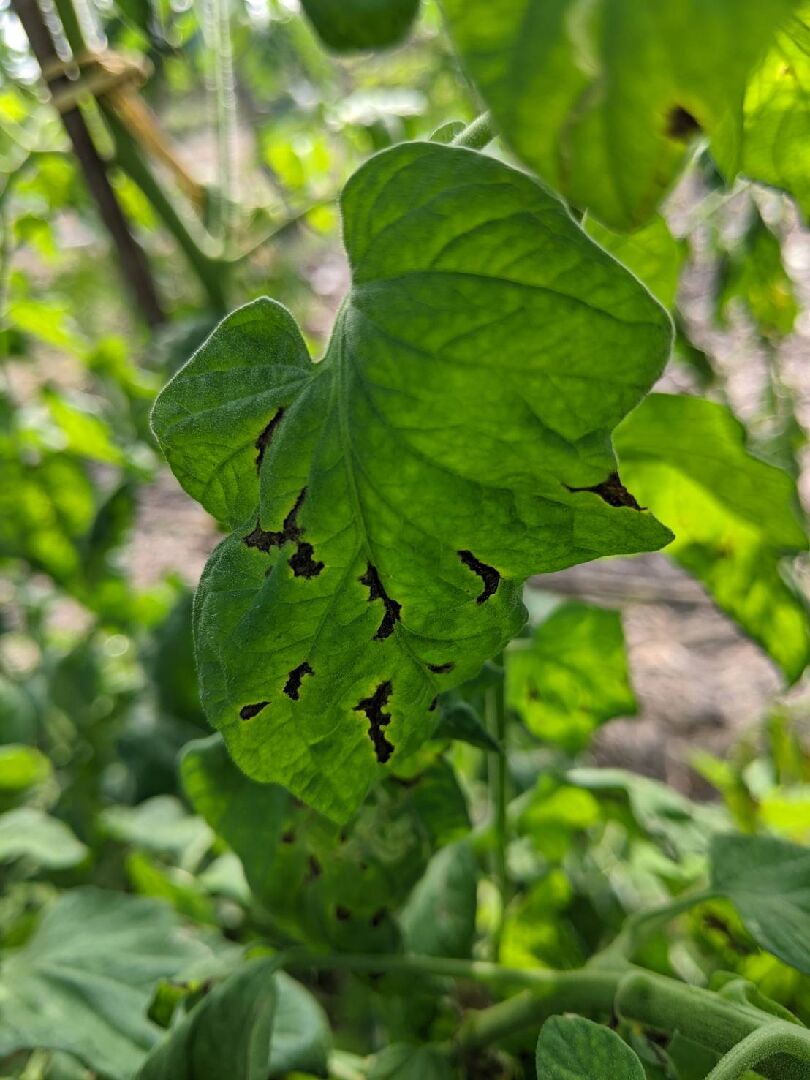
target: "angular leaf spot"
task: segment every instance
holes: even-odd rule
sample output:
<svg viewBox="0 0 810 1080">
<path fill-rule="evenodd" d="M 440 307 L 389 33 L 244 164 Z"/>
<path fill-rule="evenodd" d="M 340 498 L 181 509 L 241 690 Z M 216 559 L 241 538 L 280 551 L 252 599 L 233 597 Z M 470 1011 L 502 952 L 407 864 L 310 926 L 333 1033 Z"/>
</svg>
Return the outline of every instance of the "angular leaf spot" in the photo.
<svg viewBox="0 0 810 1080">
<path fill-rule="evenodd" d="M 305 675 L 313 675 L 314 673 L 310 664 L 305 661 L 290 672 L 286 683 L 284 687 L 284 692 L 291 700 L 298 701 L 301 683 Z"/>
<path fill-rule="evenodd" d="M 276 413 L 267 425 L 262 431 L 256 440 L 255 445 L 258 452 L 256 459 L 257 472 L 260 468 L 267 449 L 271 442 L 274 434 L 284 415 L 285 410 L 282 406 Z"/>
<path fill-rule="evenodd" d="M 239 714 L 242 720 L 248 720 L 253 718 L 265 708 L 270 703 L 267 701 L 263 701 L 243 706 L 240 710 Z"/>
<path fill-rule="evenodd" d="M 596 485 L 585 487 L 572 487 L 568 485 L 564 485 L 571 493 L 588 492 L 596 494 L 605 502 L 612 507 L 627 507 L 639 511 L 647 509 L 639 505 L 635 497 L 622 484 L 618 473 L 612 472 L 606 480 Z"/>
<path fill-rule="evenodd" d="M 359 578 L 360 582 L 369 588 L 369 602 L 382 599 L 385 609 L 385 613 L 378 629 L 374 636 L 374 640 L 383 640 L 389 637 L 393 632 L 395 624 L 400 619 L 401 605 L 396 601 L 388 597 L 379 577 L 377 570 L 372 564 L 368 562 L 366 573 Z"/>
<path fill-rule="evenodd" d="M 459 550 L 458 554 L 464 564 L 481 578 L 484 587 L 481 593 L 476 598 L 476 603 L 481 604 L 494 595 L 498 588 L 500 581 L 500 574 L 496 569 L 480 561 L 468 550 Z"/>
<path fill-rule="evenodd" d="M 392 682 L 388 680 L 378 685 L 373 695 L 362 700 L 354 707 L 353 711 L 364 712 L 369 722 L 368 736 L 372 742 L 377 760 L 383 765 L 389 759 L 394 750 L 394 746 L 385 736 L 383 728 L 391 722 L 392 717 L 382 709 L 389 699 L 392 691 Z"/>
</svg>

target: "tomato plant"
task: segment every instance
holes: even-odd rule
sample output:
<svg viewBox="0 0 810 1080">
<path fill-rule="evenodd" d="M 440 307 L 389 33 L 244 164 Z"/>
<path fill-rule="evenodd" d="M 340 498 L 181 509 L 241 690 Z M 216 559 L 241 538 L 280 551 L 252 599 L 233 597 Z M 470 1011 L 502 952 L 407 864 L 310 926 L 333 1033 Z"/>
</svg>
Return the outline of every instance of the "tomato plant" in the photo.
<svg viewBox="0 0 810 1080">
<path fill-rule="evenodd" d="M 351 1080 L 535 1077 L 541 1080 L 721 1080 L 810 1077 L 810 765 L 793 688 L 810 661 L 810 628 L 802 579 L 809 539 L 800 500 L 806 417 L 785 353 L 800 333 L 803 299 L 789 251 L 806 241 L 810 8 L 796 0 L 659 0 L 521 0 L 354 0 L 227 6 L 119 2 L 82 13 L 63 0 L 47 16 L 34 0 L 13 0 L 1 26 L 0 152 L 7 175 L 0 193 L 0 333 L 7 384 L 0 399 L 0 554 L 10 613 L 0 648 L 0 1070 L 18 1080 L 206 1080 L 320 1076 Z M 708 598 L 769 660 L 782 685 L 756 746 L 744 738 L 723 757 L 700 750 L 690 764 L 716 791 L 703 801 L 631 769 L 594 766 L 593 743 L 603 725 L 640 711 L 620 611 L 553 591 L 560 573 L 594 560 L 659 552 Z M 193 598 L 177 572 L 143 586 L 125 567 L 127 544 L 163 461 L 206 514 L 206 562 Z M 217 182 L 201 183 L 144 103 L 166 111 L 196 81 L 209 85 L 215 116 Z M 132 302 L 110 317 L 108 268 L 63 266 L 47 218 L 105 232 Z M 759 352 L 761 374 L 756 405 L 741 407 L 714 337 L 743 330 Z M 273 197 L 254 207 L 240 190 L 234 153 L 237 98 Z M 77 386 L 39 376 L 43 347 L 72 358 Z M 34 249 L 50 268 L 48 297 L 25 260 Z M 702 336 L 688 292 L 709 300 Z M 182 518 L 174 527 L 183 561 L 193 553 Z M 197 513 L 170 485 L 172 515 Z M 322 285 L 332 260 L 343 295 Z M 51 101 L 35 96 L 36 65 Z"/>
</svg>

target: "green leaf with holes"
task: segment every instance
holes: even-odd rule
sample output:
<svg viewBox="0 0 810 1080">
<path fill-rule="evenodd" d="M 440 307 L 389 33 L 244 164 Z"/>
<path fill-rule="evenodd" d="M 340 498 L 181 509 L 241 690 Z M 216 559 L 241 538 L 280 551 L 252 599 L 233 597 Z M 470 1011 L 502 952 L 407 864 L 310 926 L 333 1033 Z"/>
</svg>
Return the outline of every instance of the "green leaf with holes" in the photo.
<svg viewBox="0 0 810 1080">
<path fill-rule="evenodd" d="M 585 4 L 570 0 L 504 0 L 496 5 L 489 0 L 441 0 L 449 28 L 462 59 L 488 106 L 505 141 L 535 172 L 574 204 L 614 228 L 626 231 L 648 222 L 684 165 L 694 136 L 701 131 L 722 134 L 732 159 L 739 149 L 743 97 L 747 78 L 795 0 L 715 0 L 660 0 L 652 5 L 631 0 L 598 0 Z"/>
<path fill-rule="evenodd" d="M 397 44 L 404 39 L 416 17 L 419 7 L 419 0 L 342 0 L 338 3 L 333 0 L 302 0 L 302 7 L 325 45 L 336 52 L 350 52 L 386 48 Z"/>
<path fill-rule="evenodd" d="M 797 4 L 791 17 L 784 22 L 767 52 L 750 78 L 745 95 L 742 152 L 738 156 L 737 148 L 718 141 L 713 149 L 721 165 L 730 176 L 739 168 L 753 179 L 782 189 L 793 195 L 806 215 L 810 214 L 810 3 Z"/>
<path fill-rule="evenodd" d="M 621 617 L 618 612 L 573 602 L 560 605 L 535 629 L 531 638 L 514 641 L 505 655 L 506 703 L 520 714 L 529 730 L 542 740 L 576 751 L 585 747 L 596 728 L 614 717 L 636 714 L 637 703 L 630 683 Z"/>
<path fill-rule="evenodd" d="M 581 1017 L 551 1017 L 542 1027 L 536 1050 L 537 1080 L 644 1080 L 645 1074 L 640 1060 L 631 1048 L 613 1031 Z"/>
<path fill-rule="evenodd" d="M 384 771 L 417 750 L 435 727 L 437 694 L 468 679 L 518 631 L 524 618 L 520 595 L 525 578 L 604 555 L 656 549 L 670 540 L 669 532 L 639 507 L 617 478 L 610 431 L 647 391 L 667 359 L 671 334 L 668 317 L 638 282 L 585 235 L 558 200 L 524 174 L 470 149 L 410 142 L 376 155 L 351 178 L 342 197 L 344 236 L 354 279 L 323 360 L 313 365 L 291 315 L 267 298 L 229 316 L 158 397 L 152 421 L 164 452 L 183 486 L 234 530 L 209 559 L 195 600 L 194 629 L 203 703 L 212 724 L 222 732 L 238 765 L 256 779 L 278 781 L 332 819 L 346 821 Z"/>
<path fill-rule="evenodd" d="M 710 849 L 711 887 L 732 901 L 748 931 L 760 946 L 799 971 L 810 974 L 810 850 L 776 838 L 722 834 L 714 837 Z"/>
<path fill-rule="evenodd" d="M 784 557 L 807 549 L 807 537 L 799 511 L 795 482 L 787 473 L 754 457 L 747 448 L 744 428 L 723 405 L 692 397 L 655 394 L 648 397 L 617 430 L 615 438 L 623 475 L 640 500 L 671 526 L 677 536 L 667 553 L 703 583 L 717 604 L 737 622 L 741 629 L 766 650 L 792 682 L 800 677 L 810 658 L 810 628 L 805 600 L 791 582 Z"/>
<path fill-rule="evenodd" d="M 273 921 L 284 933 L 311 946 L 358 952 L 383 952 L 397 949 L 400 935 L 393 914 L 425 871 L 432 851 L 470 827 L 463 798 L 450 768 L 440 761 L 405 784 L 394 780 L 380 786 L 368 802 L 343 829 L 290 797 L 283 788 L 250 780 L 233 765 L 219 736 L 189 743 L 180 762 L 183 786 L 194 807 L 242 860 L 247 881 Z"/>
<path fill-rule="evenodd" d="M 226 1076 L 233 1080 L 266 1080 L 268 1073 L 268 1057 L 276 1007 L 277 989 L 273 974 L 278 962 L 273 958 L 262 958 L 250 962 L 208 992 L 149 1055 L 133 1080 L 221 1080 Z"/>
</svg>

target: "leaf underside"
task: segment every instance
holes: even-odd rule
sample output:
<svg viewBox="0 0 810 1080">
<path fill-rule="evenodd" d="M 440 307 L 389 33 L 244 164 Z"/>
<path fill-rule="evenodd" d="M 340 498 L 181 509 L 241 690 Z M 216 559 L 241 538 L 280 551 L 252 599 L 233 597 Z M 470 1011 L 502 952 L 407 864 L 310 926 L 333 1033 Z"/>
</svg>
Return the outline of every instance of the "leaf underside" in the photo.
<svg viewBox="0 0 810 1080">
<path fill-rule="evenodd" d="M 559 201 L 525 175 L 473 150 L 411 142 L 375 156 L 352 177 L 342 197 L 345 242 L 354 279 L 323 360 L 313 364 L 291 315 L 265 298 L 231 314 L 158 397 L 152 420 L 162 447 L 182 486 L 234 531 L 212 554 L 197 593 L 194 615 L 197 661 L 205 710 L 241 768 L 261 781 L 278 781 L 335 821 L 348 818 L 387 763 L 415 751 L 435 727 L 437 695 L 470 677 L 516 633 L 524 619 L 520 590 L 526 577 L 602 556 L 656 549 L 672 537 L 621 485 L 609 434 L 661 373 L 672 334 L 667 316 L 642 286 L 584 234 Z"/>
</svg>

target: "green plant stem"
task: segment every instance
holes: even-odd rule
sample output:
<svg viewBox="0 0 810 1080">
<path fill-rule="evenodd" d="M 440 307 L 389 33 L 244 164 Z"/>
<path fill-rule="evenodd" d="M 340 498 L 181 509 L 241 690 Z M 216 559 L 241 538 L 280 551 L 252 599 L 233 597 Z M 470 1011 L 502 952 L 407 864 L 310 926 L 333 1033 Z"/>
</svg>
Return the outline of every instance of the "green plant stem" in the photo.
<svg viewBox="0 0 810 1080">
<path fill-rule="evenodd" d="M 481 149 L 488 145 L 496 136 L 492 126 L 490 114 L 487 112 L 478 117 L 463 129 L 452 141 L 451 145 L 464 147 L 472 149 Z"/>
<path fill-rule="evenodd" d="M 485 717 L 488 729 L 500 746 L 502 752 L 489 754 L 489 777 L 494 826 L 493 872 L 498 898 L 498 908 L 497 917 L 491 940 L 491 956 L 496 962 L 500 955 L 504 931 L 507 907 L 509 900 L 509 886 L 507 860 L 508 834 L 507 805 L 508 801 L 507 750 L 507 729 L 503 679 L 485 692 Z"/>
<path fill-rule="evenodd" d="M 753 1032 L 726 1054 L 708 1076 L 706 1080 L 740 1080 L 762 1062 L 779 1054 L 788 1054 L 799 1061 L 810 1062 L 810 1031 L 786 1022 L 776 1021 L 760 1028 Z"/>
<path fill-rule="evenodd" d="M 101 102 L 100 106 L 113 138 L 117 163 L 138 187 L 181 249 L 204 290 L 213 310 L 223 312 L 227 309 L 226 291 L 227 277 L 227 267 L 224 262 L 207 254 L 191 234 L 188 227 L 144 161 L 136 144 L 128 131 L 112 109 Z"/>
<path fill-rule="evenodd" d="M 374 974 L 397 973 L 478 981 L 506 990 L 523 987 L 523 992 L 483 1010 L 468 1013 L 455 1040 L 461 1054 L 490 1046 L 523 1030 L 537 1029 L 548 1016 L 570 1011 L 598 1019 L 617 1016 L 669 1037 L 675 1033 L 725 1055 L 761 1029 L 774 1027 L 774 1016 L 744 1002 L 731 1001 L 722 995 L 629 965 L 561 971 L 542 969 L 509 969 L 493 963 L 409 955 L 315 955 L 294 951 L 283 957 L 283 966 L 294 969 L 341 970 Z M 810 1080 L 810 1031 L 785 1023 L 780 1029 L 784 1041 L 769 1044 L 770 1059 L 757 1066 L 759 1074 L 772 1080 Z"/>
</svg>

